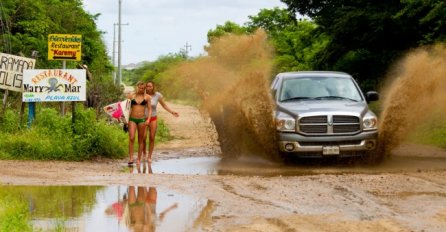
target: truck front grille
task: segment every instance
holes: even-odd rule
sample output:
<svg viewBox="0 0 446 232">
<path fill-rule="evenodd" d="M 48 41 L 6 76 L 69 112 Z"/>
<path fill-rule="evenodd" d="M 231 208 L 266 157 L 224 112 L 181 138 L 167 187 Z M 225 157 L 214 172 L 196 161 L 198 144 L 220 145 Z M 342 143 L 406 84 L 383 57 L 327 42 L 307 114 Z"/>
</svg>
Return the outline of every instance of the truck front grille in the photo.
<svg viewBox="0 0 446 232">
<path fill-rule="evenodd" d="M 304 134 L 315 135 L 333 135 L 354 134 L 360 132 L 361 129 L 359 117 L 347 115 L 321 115 L 315 116 L 303 117 L 299 119 L 299 124 L 298 128 L 299 132 Z"/>
</svg>

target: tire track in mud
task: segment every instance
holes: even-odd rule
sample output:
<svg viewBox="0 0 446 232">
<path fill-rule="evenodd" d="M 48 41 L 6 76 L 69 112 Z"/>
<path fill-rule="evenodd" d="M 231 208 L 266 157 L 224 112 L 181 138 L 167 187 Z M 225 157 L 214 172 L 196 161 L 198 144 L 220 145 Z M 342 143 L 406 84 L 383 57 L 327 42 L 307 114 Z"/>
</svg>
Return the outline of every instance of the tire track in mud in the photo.
<svg viewBox="0 0 446 232">
<path fill-rule="evenodd" d="M 224 180 L 218 180 L 220 181 L 216 181 L 222 186 L 222 189 L 231 194 L 237 197 L 239 197 L 253 202 L 259 204 L 267 206 L 271 206 L 284 210 L 294 213 L 298 213 L 292 208 L 283 206 L 272 203 L 274 202 L 264 200 L 250 196 L 241 194 L 237 192 L 235 188 L 231 185 L 224 182 Z M 257 191 L 251 191 L 254 192 L 259 192 Z M 266 188 L 263 189 L 266 190 Z M 256 188 L 258 187 L 253 187 Z"/>
</svg>

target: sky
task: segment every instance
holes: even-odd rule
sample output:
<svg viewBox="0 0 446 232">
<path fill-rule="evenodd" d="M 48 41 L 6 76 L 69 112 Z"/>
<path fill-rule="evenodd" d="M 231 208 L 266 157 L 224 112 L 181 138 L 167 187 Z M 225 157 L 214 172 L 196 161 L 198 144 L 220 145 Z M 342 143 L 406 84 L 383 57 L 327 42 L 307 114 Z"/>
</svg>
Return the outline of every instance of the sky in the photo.
<svg viewBox="0 0 446 232">
<path fill-rule="evenodd" d="M 188 45 L 188 56 L 206 55 L 203 47 L 207 44 L 207 32 L 228 21 L 242 25 L 249 20 L 248 16 L 255 16 L 263 9 L 283 8 L 287 6 L 279 0 L 121 0 L 121 24 L 129 24 L 122 25 L 121 64 L 126 65 L 143 61 L 155 61 L 159 56 L 171 53 L 177 53 Z M 118 23 L 119 0 L 83 0 L 85 10 L 93 15 L 100 14 L 96 22 L 99 30 L 105 32 L 103 37 L 111 58 L 113 51 L 113 43 L 115 39 L 115 63 L 118 64 L 118 27 L 113 25 Z M 114 30 L 116 35 L 114 40 Z"/>
</svg>

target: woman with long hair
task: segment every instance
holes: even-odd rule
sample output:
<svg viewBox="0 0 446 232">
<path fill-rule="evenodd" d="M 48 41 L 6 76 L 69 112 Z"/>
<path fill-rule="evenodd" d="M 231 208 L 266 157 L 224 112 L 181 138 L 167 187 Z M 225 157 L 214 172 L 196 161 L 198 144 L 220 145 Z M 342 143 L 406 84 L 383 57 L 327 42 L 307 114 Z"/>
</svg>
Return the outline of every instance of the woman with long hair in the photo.
<svg viewBox="0 0 446 232">
<path fill-rule="evenodd" d="M 148 158 L 148 162 L 152 162 L 152 156 L 154 148 L 155 138 L 157 127 L 157 106 L 159 102 L 163 108 L 174 116 L 179 117 L 178 112 L 174 111 L 164 102 L 162 94 L 156 90 L 156 84 L 152 81 L 148 81 L 146 85 L 146 92 L 151 98 L 151 112 L 147 112 L 149 122 L 148 125 L 148 132 L 147 129 L 144 138 L 144 147 L 143 149 L 145 154 L 146 148 L 146 142 L 147 132 L 149 135 L 149 139 Z"/>
<path fill-rule="evenodd" d="M 146 84 L 141 81 L 136 84 L 136 91 L 128 96 L 131 102 L 131 106 L 128 125 L 129 139 L 129 160 L 128 164 L 132 166 L 134 162 L 133 155 L 134 149 L 134 145 L 136 130 L 138 133 L 138 155 L 137 164 L 139 167 L 144 146 L 146 128 L 149 124 L 149 118 L 145 117 L 146 111 L 150 114 L 152 110 L 150 106 L 151 100 L 151 96 L 145 93 Z"/>
</svg>

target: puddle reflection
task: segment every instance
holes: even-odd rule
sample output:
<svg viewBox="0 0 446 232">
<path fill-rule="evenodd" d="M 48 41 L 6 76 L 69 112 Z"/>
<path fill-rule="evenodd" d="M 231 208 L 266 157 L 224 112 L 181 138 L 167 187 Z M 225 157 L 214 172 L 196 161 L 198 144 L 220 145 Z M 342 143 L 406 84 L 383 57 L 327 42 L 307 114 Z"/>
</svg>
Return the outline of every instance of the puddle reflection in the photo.
<svg viewBox="0 0 446 232">
<path fill-rule="evenodd" d="M 193 228 L 197 223 L 201 214 L 205 211 L 209 202 L 205 199 L 198 199 L 187 195 L 183 195 L 164 189 L 151 186 L 32 186 L 0 186 L 0 199 L 8 199 L 13 198 L 23 206 L 27 206 L 25 210 L 33 231 L 164 231 L 183 231 Z M 0 200 L 0 209 L 4 208 L 4 203 Z M 23 209 L 17 209 L 17 214 L 22 213 Z"/>
</svg>

